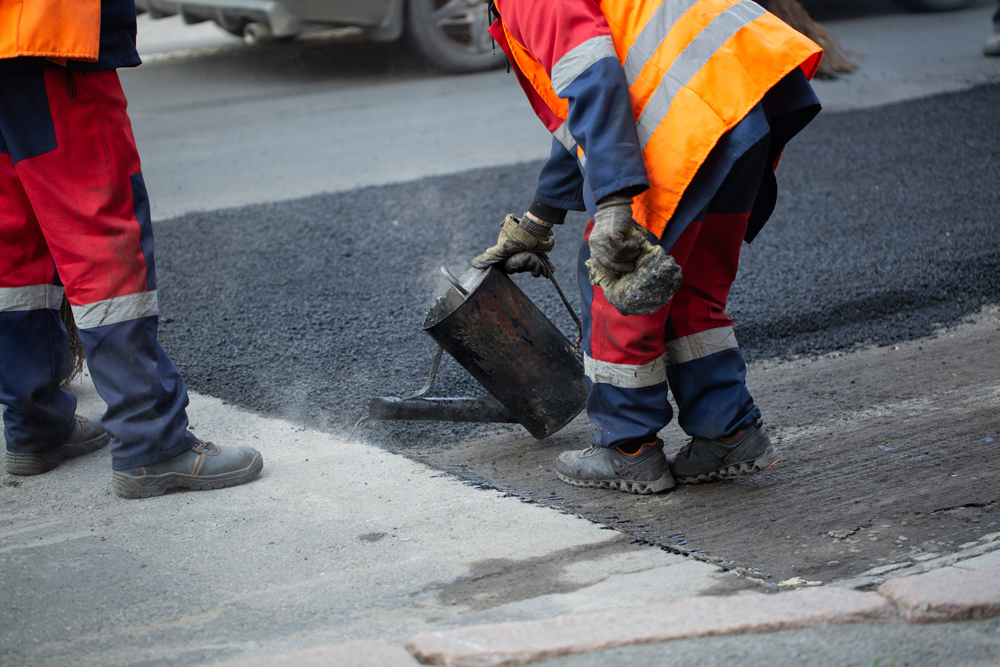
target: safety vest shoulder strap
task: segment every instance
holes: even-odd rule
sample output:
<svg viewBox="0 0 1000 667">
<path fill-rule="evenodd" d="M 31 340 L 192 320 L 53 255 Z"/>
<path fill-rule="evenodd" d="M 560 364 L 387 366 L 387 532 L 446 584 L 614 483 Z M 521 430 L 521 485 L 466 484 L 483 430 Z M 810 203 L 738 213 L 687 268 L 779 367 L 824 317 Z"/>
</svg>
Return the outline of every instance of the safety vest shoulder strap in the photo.
<svg viewBox="0 0 1000 667">
<path fill-rule="evenodd" d="M 0 0 L 0 58 L 12 58 L 24 56 L 43 57 L 61 61 L 65 59 L 97 61 L 99 56 L 101 19 L 101 0 Z"/>
</svg>

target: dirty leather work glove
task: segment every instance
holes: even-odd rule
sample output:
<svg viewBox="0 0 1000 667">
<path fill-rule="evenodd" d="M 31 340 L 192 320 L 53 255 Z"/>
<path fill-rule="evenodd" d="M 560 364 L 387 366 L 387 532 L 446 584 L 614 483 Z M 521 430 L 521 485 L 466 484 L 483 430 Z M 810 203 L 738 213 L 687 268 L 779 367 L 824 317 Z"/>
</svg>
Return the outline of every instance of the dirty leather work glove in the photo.
<svg viewBox="0 0 1000 667">
<path fill-rule="evenodd" d="M 550 228 L 536 223 L 526 217 L 520 219 L 510 214 L 502 222 L 497 244 L 472 260 L 472 266 L 478 269 L 485 269 L 493 265 L 499 265 L 506 273 L 531 272 L 533 276 L 538 277 L 552 271 L 554 266 L 545 254 L 554 247 L 555 239 L 554 233 Z"/>
<path fill-rule="evenodd" d="M 641 233 L 638 238 L 631 230 L 638 230 L 632 222 L 632 198 L 612 195 L 598 203 L 598 211 L 594 218 L 594 225 L 589 240 L 592 261 L 603 269 L 605 273 L 630 272 L 635 270 L 635 260 L 639 257 L 641 250 L 640 245 Z"/>
<path fill-rule="evenodd" d="M 682 284 L 682 271 L 671 256 L 666 254 L 662 246 L 651 244 L 640 229 L 630 225 L 632 229 L 627 231 L 627 236 L 637 241 L 640 248 L 634 271 L 618 273 L 609 272 L 591 259 L 586 262 L 591 283 L 602 288 L 605 298 L 623 315 L 651 315 L 666 305 Z"/>
</svg>

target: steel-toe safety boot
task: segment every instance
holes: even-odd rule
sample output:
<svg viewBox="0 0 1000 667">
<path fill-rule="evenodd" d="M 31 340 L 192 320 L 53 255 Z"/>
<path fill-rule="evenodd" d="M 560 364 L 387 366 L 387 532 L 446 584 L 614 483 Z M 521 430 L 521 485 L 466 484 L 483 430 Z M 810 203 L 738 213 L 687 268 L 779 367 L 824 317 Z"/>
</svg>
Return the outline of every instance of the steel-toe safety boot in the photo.
<svg viewBox="0 0 1000 667">
<path fill-rule="evenodd" d="M 648 494 L 663 491 L 673 487 L 674 483 L 663 449 L 662 440 L 643 445 L 634 455 L 626 454 L 618 449 L 592 446 L 584 450 L 562 452 L 558 458 L 555 466 L 558 477 L 565 482 L 577 486 L 585 487 L 608 488 L 636 494 Z"/>
<path fill-rule="evenodd" d="M 688 484 L 736 476 L 753 474 L 769 468 L 779 461 L 779 457 L 762 426 L 762 419 L 730 438 L 720 439 L 692 438 L 676 455 L 671 466 L 674 477 L 679 483 Z"/>
<path fill-rule="evenodd" d="M 195 446 L 175 457 L 161 463 L 130 469 L 113 471 L 113 491 L 122 497 L 135 498 L 163 495 L 169 488 L 182 487 L 194 490 L 216 489 L 247 483 L 263 469 L 263 459 L 258 451 L 251 448 L 223 449 L 212 443 L 198 440 Z"/>
<path fill-rule="evenodd" d="M 9 451 L 5 451 L 5 468 L 8 473 L 16 475 L 37 475 L 52 470 L 64 461 L 95 451 L 108 444 L 110 437 L 100 424 L 92 422 L 80 415 L 75 415 L 75 422 L 73 431 L 66 443 L 43 452 L 35 453 L 18 453 Z"/>
</svg>

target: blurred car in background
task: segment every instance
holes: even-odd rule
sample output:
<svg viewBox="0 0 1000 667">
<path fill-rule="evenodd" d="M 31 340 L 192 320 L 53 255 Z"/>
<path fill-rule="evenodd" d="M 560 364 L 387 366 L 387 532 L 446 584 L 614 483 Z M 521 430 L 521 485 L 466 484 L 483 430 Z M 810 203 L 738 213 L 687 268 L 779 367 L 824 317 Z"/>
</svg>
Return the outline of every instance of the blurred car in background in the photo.
<svg viewBox="0 0 1000 667">
<path fill-rule="evenodd" d="M 394 41 L 404 38 L 433 65 L 444 71 L 456 73 L 481 71 L 500 66 L 506 61 L 500 52 L 494 50 L 488 27 L 487 5 L 482 0 L 135 0 L 139 13 L 148 12 L 153 18 L 180 15 L 187 24 L 214 21 L 225 30 L 244 39 L 251 44 L 270 39 L 311 38 L 331 38 L 379 41 Z M 970 6 L 976 0 L 893 0 L 896 4 L 913 11 L 948 11 Z"/>
<path fill-rule="evenodd" d="M 147 12 L 154 18 L 179 15 L 188 25 L 212 20 L 225 30 L 244 39 L 250 44 L 271 39 L 310 38 L 330 38 L 378 41 L 394 41 L 404 38 L 433 65 L 442 70 L 456 73 L 488 70 L 501 65 L 506 61 L 501 51 L 493 49 L 486 4 L 481 0 L 135 0 L 139 13 Z"/>
</svg>

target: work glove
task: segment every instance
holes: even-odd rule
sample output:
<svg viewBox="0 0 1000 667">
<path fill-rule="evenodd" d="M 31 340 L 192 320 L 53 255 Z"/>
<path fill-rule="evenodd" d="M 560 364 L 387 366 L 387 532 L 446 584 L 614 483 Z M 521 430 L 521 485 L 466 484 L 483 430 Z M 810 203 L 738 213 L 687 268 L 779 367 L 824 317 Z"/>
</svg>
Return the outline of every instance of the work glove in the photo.
<svg viewBox="0 0 1000 667">
<path fill-rule="evenodd" d="M 554 248 L 555 238 L 554 232 L 550 228 L 538 224 L 525 217 L 519 219 L 510 213 L 501 224 L 501 230 L 496 244 L 472 260 L 472 267 L 483 270 L 496 264 L 507 273 L 529 272 L 535 277 L 550 275 L 555 268 L 545 253 Z"/>
<path fill-rule="evenodd" d="M 594 224 L 589 239 L 592 261 L 606 273 L 627 273 L 635 270 L 635 260 L 639 257 L 641 250 L 640 242 L 644 239 L 643 233 L 632 223 L 632 198 L 619 196 L 608 196 L 598 204 L 598 211 L 594 218 Z"/>
<path fill-rule="evenodd" d="M 651 315 L 666 305 L 682 284 L 682 271 L 671 256 L 666 254 L 662 247 L 649 242 L 641 230 L 632 226 L 634 231 L 627 232 L 630 239 L 638 239 L 641 252 L 635 262 L 635 270 L 627 273 L 610 273 L 591 259 L 586 262 L 591 283 L 601 287 L 605 298 L 623 315 Z"/>
</svg>

